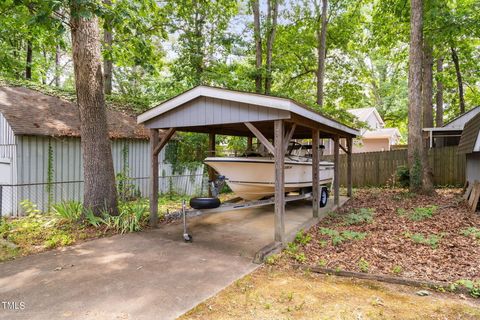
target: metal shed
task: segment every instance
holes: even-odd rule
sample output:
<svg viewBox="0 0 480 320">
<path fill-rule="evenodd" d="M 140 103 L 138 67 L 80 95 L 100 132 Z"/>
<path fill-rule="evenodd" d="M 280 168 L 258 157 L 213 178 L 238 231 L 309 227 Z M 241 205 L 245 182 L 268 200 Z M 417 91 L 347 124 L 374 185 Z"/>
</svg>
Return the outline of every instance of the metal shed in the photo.
<svg viewBox="0 0 480 320">
<path fill-rule="evenodd" d="M 29 199 L 41 210 L 46 210 L 50 204 L 68 200 L 83 201 L 83 170 L 80 140 L 80 121 L 77 106 L 72 102 L 34 90 L 22 87 L 2 86 L 0 90 L 0 215 L 21 215 L 20 201 Z M 136 124 L 135 117 L 125 112 L 108 108 L 107 117 L 115 172 L 127 175 L 131 184 L 135 186 L 139 195 L 149 195 L 149 187 L 150 157 L 144 157 L 150 153 L 148 131 L 141 125 Z M 202 184 L 203 174 L 202 167 L 192 183 L 188 177 L 170 177 L 172 170 L 164 163 L 164 152 L 158 155 L 161 190 L 169 190 L 169 183 L 188 183 L 189 191 Z"/>
<path fill-rule="evenodd" d="M 231 90 L 201 85 L 170 99 L 138 116 L 137 122 L 150 130 L 151 165 L 150 180 L 151 185 L 150 202 L 150 222 L 153 227 L 157 224 L 158 194 L 158 182 L 155 178 L 158 174 L 158 154 L 176 131 L 209 133 L 209 152 L 215 152 L 215 134 L 250 137 L 256 137 L 274 157 L 275 167 L 274 241 L 285 243 L 285 209 L 284 162 L 285 153 L 289 139 L 312 139 L 312 145 L 319 145 L 320 139 L 329 138 L 334 140 L 335 159 L 334 180 L 334 203 L 339 204 L 339 174 L 338 169 L 340 147 L 348 154 L 347 179 L 347 195 L 351 196 L 352 191 L 351 174 L 351 155 L 353 138 L 359 134 L 357 130 L 329 118 L 293 100 L 266 95 Z M 312 170 L 313 182 L 312 199 L 313 217 L 318 217 L 319 209 L 319 191 L 320 193 L 318 170 Z M 318 148 L 313 148 L 313 163 L 318 163 L 320 159 Z M 164 136 L 159 139 L 159 130 L 165 130 Z M 346 140 L 346 146 L 340 145 L 340 139 Z"/>
</svg>

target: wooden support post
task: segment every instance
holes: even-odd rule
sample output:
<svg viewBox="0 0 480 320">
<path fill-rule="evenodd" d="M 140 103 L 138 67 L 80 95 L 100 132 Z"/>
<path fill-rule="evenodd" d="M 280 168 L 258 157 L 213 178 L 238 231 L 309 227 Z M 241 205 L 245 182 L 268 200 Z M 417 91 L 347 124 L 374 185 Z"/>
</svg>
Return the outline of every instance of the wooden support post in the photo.
<svg viewBox="0 0 480 320">
<path fill-rule="evenodd" d="M 216 147 L 215 138 L 215 133 L 209 133 L 208 148 L 208 156 L 211 157 L 215 156 L 215 145 Z M 208 173 L 209 181 L 213 181 L 215 178 L 215 171 L 213 168 L 209 167 L 208 168 Z M 212 191 L 209 187 L 208 190 L 209 197 L 212 197 Z"/>
<path fill-rule="evenodd" d="M 247 150 L 248 150 L 252 151 L 253 147 L 253 137 L 247 137 Z"/>
<path fill-rule="evenodd" d="M 296 124 L 294 123 L 293 122 L 292 126 L 288 132 L 285 136 L 285 142 L 284 140 L 285 148 L 285 153 L 286 153 L 291 139 L 292 139 L 294 133 L 296 128 Z"/>
<path fill-rule="evenodd" d="M 159 142 L 159 131 L 156 129 L 150 129 L 150 143 L 151 157 L 150 180 L 150 216 L 149 223 L 151 227 L 156 227 L 158 222 L 158 203 L 159 169 L 158 152 L 156 153 L 156 149 Z"/>
<path fill-rule="evenodd" d="M 353 143 L 353 138 L 348 136 L 347 141 L 347 150 L 348 148 L 347 155 L 347 195 L 348 197 L 352 197 L 352 163 Z"/>
<path fill-rule="evenodd" d="M 319 151 L 319 129 L 313 129 L 312 132 L 312 199 L 313 217 L 319 217 L 319 205 L 320 195 L 319 174 L 319 164 L 320 160 Z"/>
<path fill-rule="evenodd" d="M 274 147 L 270 141 L 256 128 L 253 124 L 249 122 L 244 122 L 245 125 L 265 147 L 273 156 L 275 153 Z M 284 131 L 282 127 L 282 132 Z M 283 141 L 283 137 L 282 135 L 282 139 Z"/>
<path fill-rule="evenodd" d="M 339 193 L 339 141 L 339 136 L 335 134 L 334 139 L 334 205 L 339 205 L 340 200 Z"/>
<path fill-rule="evenodd" d="M 285 156 L 284 149 L 284 120 L 274 120 L 274 139 L 275 143 L 274 147 L 275 169 L 275 197 L 274 228 L 275 226 L 274 240 L 277 242 L 285 243 L 285 191 L 284 160 Z"/>
</svg>

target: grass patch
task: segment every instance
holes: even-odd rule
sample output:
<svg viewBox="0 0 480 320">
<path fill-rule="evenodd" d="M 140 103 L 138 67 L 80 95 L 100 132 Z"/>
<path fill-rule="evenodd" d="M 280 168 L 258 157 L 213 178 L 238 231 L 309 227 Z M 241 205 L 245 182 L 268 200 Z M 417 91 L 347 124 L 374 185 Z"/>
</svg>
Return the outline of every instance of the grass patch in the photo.
<svg viewBox="0 0 480 320">
<path fill-rule="evenodd" d="M 367 233 L 357 232 L 349 230 L 339 231 L 333 229 L 325 228 L 320 228 L 320 234 L 326 236 L 330 237 L 332 245 L 336 246 L 340 245 L 345 242 L 353 240 L 362 240 L 366 237 Z"/>
<path fill-rule="evenodd" d="M 361 208 L 357 210 L 354 210 L 351 212 L 344 218 L 343 225 L 357 225 L 365 223 L 371 223 L 373 220 L 373 215 L 375 211 L 374 209 L 370 208 Z"/>
</svg>

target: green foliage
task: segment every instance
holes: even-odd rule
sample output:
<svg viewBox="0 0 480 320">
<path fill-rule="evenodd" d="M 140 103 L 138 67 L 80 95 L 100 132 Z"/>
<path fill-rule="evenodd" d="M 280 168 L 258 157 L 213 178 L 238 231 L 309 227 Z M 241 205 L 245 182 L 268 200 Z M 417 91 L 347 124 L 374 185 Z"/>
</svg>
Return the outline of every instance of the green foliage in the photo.
<svg viewBox="0 0 480 320">
<path fill-rule="evenodd" d="M 312 239 L 311 235 L 307 233 L 303 230 L 299 230 L 301 231 L 298 231 L 295 237 L 295 242 L 301 245 L 305 245 L 309 243 Z"/>
<path fill-rule="evenodd" d="M 68 222 L 72 222 L 77 221 L 79 220 L 82 214 L 83 206 L 80 202 L 74 201 L 63 201 L 63 202 L 56 204 L 52 205 L 52 213 L 55 215 L 59 218 L 64 220 Z"/>
<path fill-rule="evenodd" d="M 373 214 L 375 210 L 371 208 L 361 208 L 357 210 L 354 210 L 347 215 L 344 219 L 343 225 L 356 225 L 366 223 L 371 223 L 373 220 Z"/>
<path fill-rule="evenodd" d="M 357 265 L 360 271 L 364 273 L 368 273 L 370 266 L 369 262 L 362 257 L 362 259 L 361 257 L 357 263 Z"/>
<path fill-rule="evenodd" d="M 27 199 L 25 199 L 20 202 L 20 205 L 23 211 L 26 215 L 35 215 L 40 213 L 41 212 L 38 208 L 36 204 L 31 201 Z"/>
<path fill-rule="evenodd" d="M 439 207 L 434 205 L 430 205 L 426 207 L 418 207 L 413 210 L 414 211 L 409 214 L 409 219 L 415 221 L 420 221 L 431 218 L 434 215 L 438 208 Z"/>
<path fill-rule="evenodd" d="M 428 235 L 428 237 L 426 237 L 422 234 L 421 233 L 417 233 L 411 234 L 407 232 L 405 235 L 406 237 L 410 238 L 413 242 L 418 244 L 427 245 L 434 249 L 438 248 L 438 246 L 442 238 L 442 235 L 432 234 Z"/>
<path fill-rule="evenodd" d="M 269 255 L 265 260 L 265 263 L 268 265 L 273 265 L 277 264 L 281 257 L 279 254 L 271 254 L 273 255 Z"/>
<path fill-rule="evenodd" d="M 410 179 L 410 174 L 409 170 L 407 166 L 398 166 L 397 169 L 396 173 L 398 184 L 403 188 L 407 188 L 409 187 Z"/>
<path fill-rule="evenodd" d="M 75 238 L 70 234 L 64 231 L 58 231 L 58 233 L 55 233 L 50 236 L 46 241 L 45 239 L 44 245 L 48 248 L 55 248 L 61 246 L 67 246 L 75 242 Z"/>
<path fill-rule="evenodd" d="M 392 270 L 392 274 L 393 273 L 397 275 L 402 273 L 403 272 L 403 268 L 399 265 L 395 265 Z"/>
<path fill-rule="evenodd" d="M 475 227 L 469 227 L 467 228 L 462 230 L 461 233 L 463 235 L 468 237 L 472 237 L 478 240 L 480 240 L 480 229 L 479 229 Z"/>
<path fill-rule="evenodd" d="M 476 298 L 480 298 L 480 281 L 474 281 L 466 279 L 462 279 L 457 281 L 452 285 L 452 289 L 454 290 L 459 286 L 461 286 L 467 289 L 472 297 Z"/>
<path fill-rule="evenodd" d="M 321 229 L 320 227 L 320 234 L 323 235 L 330 237 L 333 245 L 337 246 L 347 241 L 356 240 L 362 240 L 366 237 L 367 233 L 358 232 L 349 230 L 345 230 L 340 232 L 336 230 L 322 227 Z"/>
</svg>

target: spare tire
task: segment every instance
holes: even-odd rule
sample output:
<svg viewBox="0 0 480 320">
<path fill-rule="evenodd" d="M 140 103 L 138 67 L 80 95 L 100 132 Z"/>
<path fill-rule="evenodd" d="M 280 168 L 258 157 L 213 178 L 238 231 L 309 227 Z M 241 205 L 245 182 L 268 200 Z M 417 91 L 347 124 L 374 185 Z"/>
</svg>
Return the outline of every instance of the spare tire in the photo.
<svg viewBox="0 0 480 320">
<path fill-rule="evenodd" d="M 218 198 L 210 197 L 194 197 L 196 198 L 191 198 L 189 203 L 191 208 L 198 209 L 211 209 L 219 207 L 221 203 L 219 199 Z"/>
</svg>

